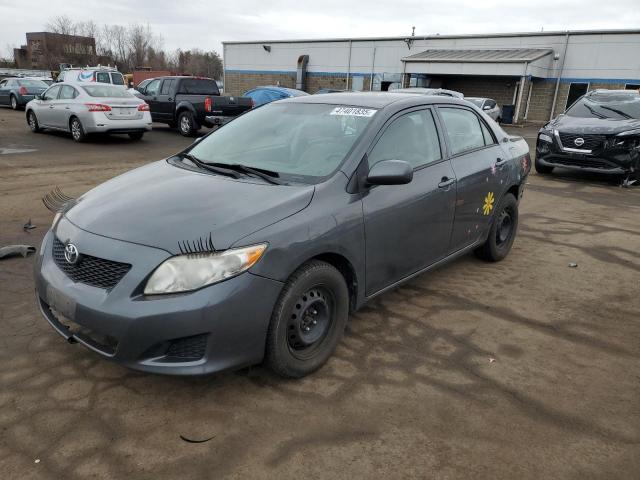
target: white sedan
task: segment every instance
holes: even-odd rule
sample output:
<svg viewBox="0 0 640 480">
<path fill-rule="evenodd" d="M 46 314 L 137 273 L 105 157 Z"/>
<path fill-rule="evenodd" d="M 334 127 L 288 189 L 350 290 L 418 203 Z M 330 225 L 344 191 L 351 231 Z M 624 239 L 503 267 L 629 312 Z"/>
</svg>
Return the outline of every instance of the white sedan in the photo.
<svg viewBox="0 0 640 480">
<path fill-rule="evenodd" d="M 83 85 L 68 83 L 56 83 L 25 106 L 27 122 L 34 133 L 45 129 L 58 130 L 70 132 L 74 141 L 83 142 L 90 133 L 128 134 L 132 140 L 141 140 L 145 132 L 152 130 L 152 121 L 148 104 L 131 94 L 121 87 L 99 83 Z"/>
</svg>

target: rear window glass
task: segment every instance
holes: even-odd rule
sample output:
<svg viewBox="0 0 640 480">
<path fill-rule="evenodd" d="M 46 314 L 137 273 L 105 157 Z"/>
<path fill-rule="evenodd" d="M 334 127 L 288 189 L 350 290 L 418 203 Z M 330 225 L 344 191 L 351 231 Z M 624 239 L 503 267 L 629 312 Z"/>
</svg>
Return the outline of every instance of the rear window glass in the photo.
<svg viewBox="0 0 640 480">
<path fill-rule="evenodd" d="M 48 85 L 42 81 L 38 80 L 19 80 L 17 81 L 18 85 L 26 87 L 43 88 L 47 88 Z"/>
<path fill-rule="evenodd" d="M 114 98 L 132 98 L 133 96 L 126 90 L 120 87 L 108 85 L 89 85 L 81 87 L 91 96 L 94 97 L 100 97 L 105 98 L 109 97 Z"/>
<path fill-rule="evenodd" d="M 96 73 L 96 81 L 100 83 L 111 83 L 109 76 L 109 74 L 105 72 L 100 72 Z"/>
<path fill-rule="evenodd" d="M 180 87 L 180 93 L 191 94 L 217 95 L 219 92 L 216 82 L 214 80 L 204 79 L 186 79 L 181 82 Z"/>
</svg>

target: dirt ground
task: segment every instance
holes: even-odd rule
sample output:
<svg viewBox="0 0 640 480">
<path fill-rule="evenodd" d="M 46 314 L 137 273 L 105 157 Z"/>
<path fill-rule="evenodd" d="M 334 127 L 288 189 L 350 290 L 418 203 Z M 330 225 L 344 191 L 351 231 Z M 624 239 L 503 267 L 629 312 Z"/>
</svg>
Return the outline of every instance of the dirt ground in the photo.
<svg viewBox="0 0 640 480">
<path fill-rule="evenodd" d="M 334 358 L 316 374 L 297 382 L 280 379 L 259 366 L 205 378 L 174 378 L 136 373 L 113 364 L 80 346 L 67 344 L 40 316 L 33 296 L 32 257 L 0 261 L 0 473 L 1 479 L 316 478 L 632 479 L 640 477 L 640 187 L 624 189 L 606 178 L 560 173 L 543 177 L 532 173 L 522 203 L 519 234 L 509 258 L 498 264 L 486 264 L 469 255 L 383 296 L 352 317 L 346 335 Z M 65 134 L 30 134 L 22 113 L 1 109 L 0 120 L 0 246 L 19 242 L 38 246 L 53 217 L 39 200 L 56 185 L 74 196 L 115 175 L 179 150 L 191 141 L 161 126 L 136 144 L 125 138 L 99 139 L 85 145 L 74 144 Z M 533 141 L 536 129 L 513 130 Z M 39 227 L 26 233 L 21 227 L 30 218 Z M 184 442 L 179 436 L 212 440 L 197 444 Z"/>
</svg>

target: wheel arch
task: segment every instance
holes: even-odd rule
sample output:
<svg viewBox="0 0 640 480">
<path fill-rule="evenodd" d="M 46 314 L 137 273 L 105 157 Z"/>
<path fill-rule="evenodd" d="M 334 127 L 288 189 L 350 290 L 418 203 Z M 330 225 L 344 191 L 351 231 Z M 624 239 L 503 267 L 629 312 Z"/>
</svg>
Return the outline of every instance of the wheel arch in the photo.
<svg viewBox="0 0 640 480">
<path fill-rule="evenodd" d="M 194 114 L 196 113 L 195 109 L 191 103 L 182 101 L 184 102 L 177 103 L 175 111 L 174 120 L 178 121 L 177 120 L 182 112 L 184 111 L 188 111 Z"/>
</svg>

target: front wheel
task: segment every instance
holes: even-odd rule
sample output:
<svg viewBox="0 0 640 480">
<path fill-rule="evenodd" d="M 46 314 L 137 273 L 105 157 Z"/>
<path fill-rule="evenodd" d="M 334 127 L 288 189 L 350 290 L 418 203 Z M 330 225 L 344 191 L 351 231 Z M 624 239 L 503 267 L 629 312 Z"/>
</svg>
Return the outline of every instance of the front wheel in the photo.
<svg viewBox="0 0 640 480">
<path fill-rule="evenodd" d="M 275 306 L 268 332 L 266 350 L 266 363 L 276 373 L 285 377 L 298 378 L 308 375 L 322 366 L 330 357 L 341 339 L 348 319 L 349 305 L 349 292 L 344 278 L 340 272 L 330 264 L 320 261 L 311 261 L 299 268 L 288 280 Z"/>
<path fill-rule="evenodd" d="M 128 135 L 130 139 L 134 141 L 138 141 L 142 139 L 144 135 L 144 132 L 135 132 L 133 133 L 129 133 Z"/>
<path fill-rule="evenodd" d="M 480 258 L 492 262 L 498 262 L 505 258 L 509 252 L 515 239 L 518 223 L 518 205 L 515 197 L 511 193 L 506 193 L 495 210 L 493 221 L 491 225 L 488 237 L 484 244 L 477 248 L 474 253 Z"/>
</svg>

